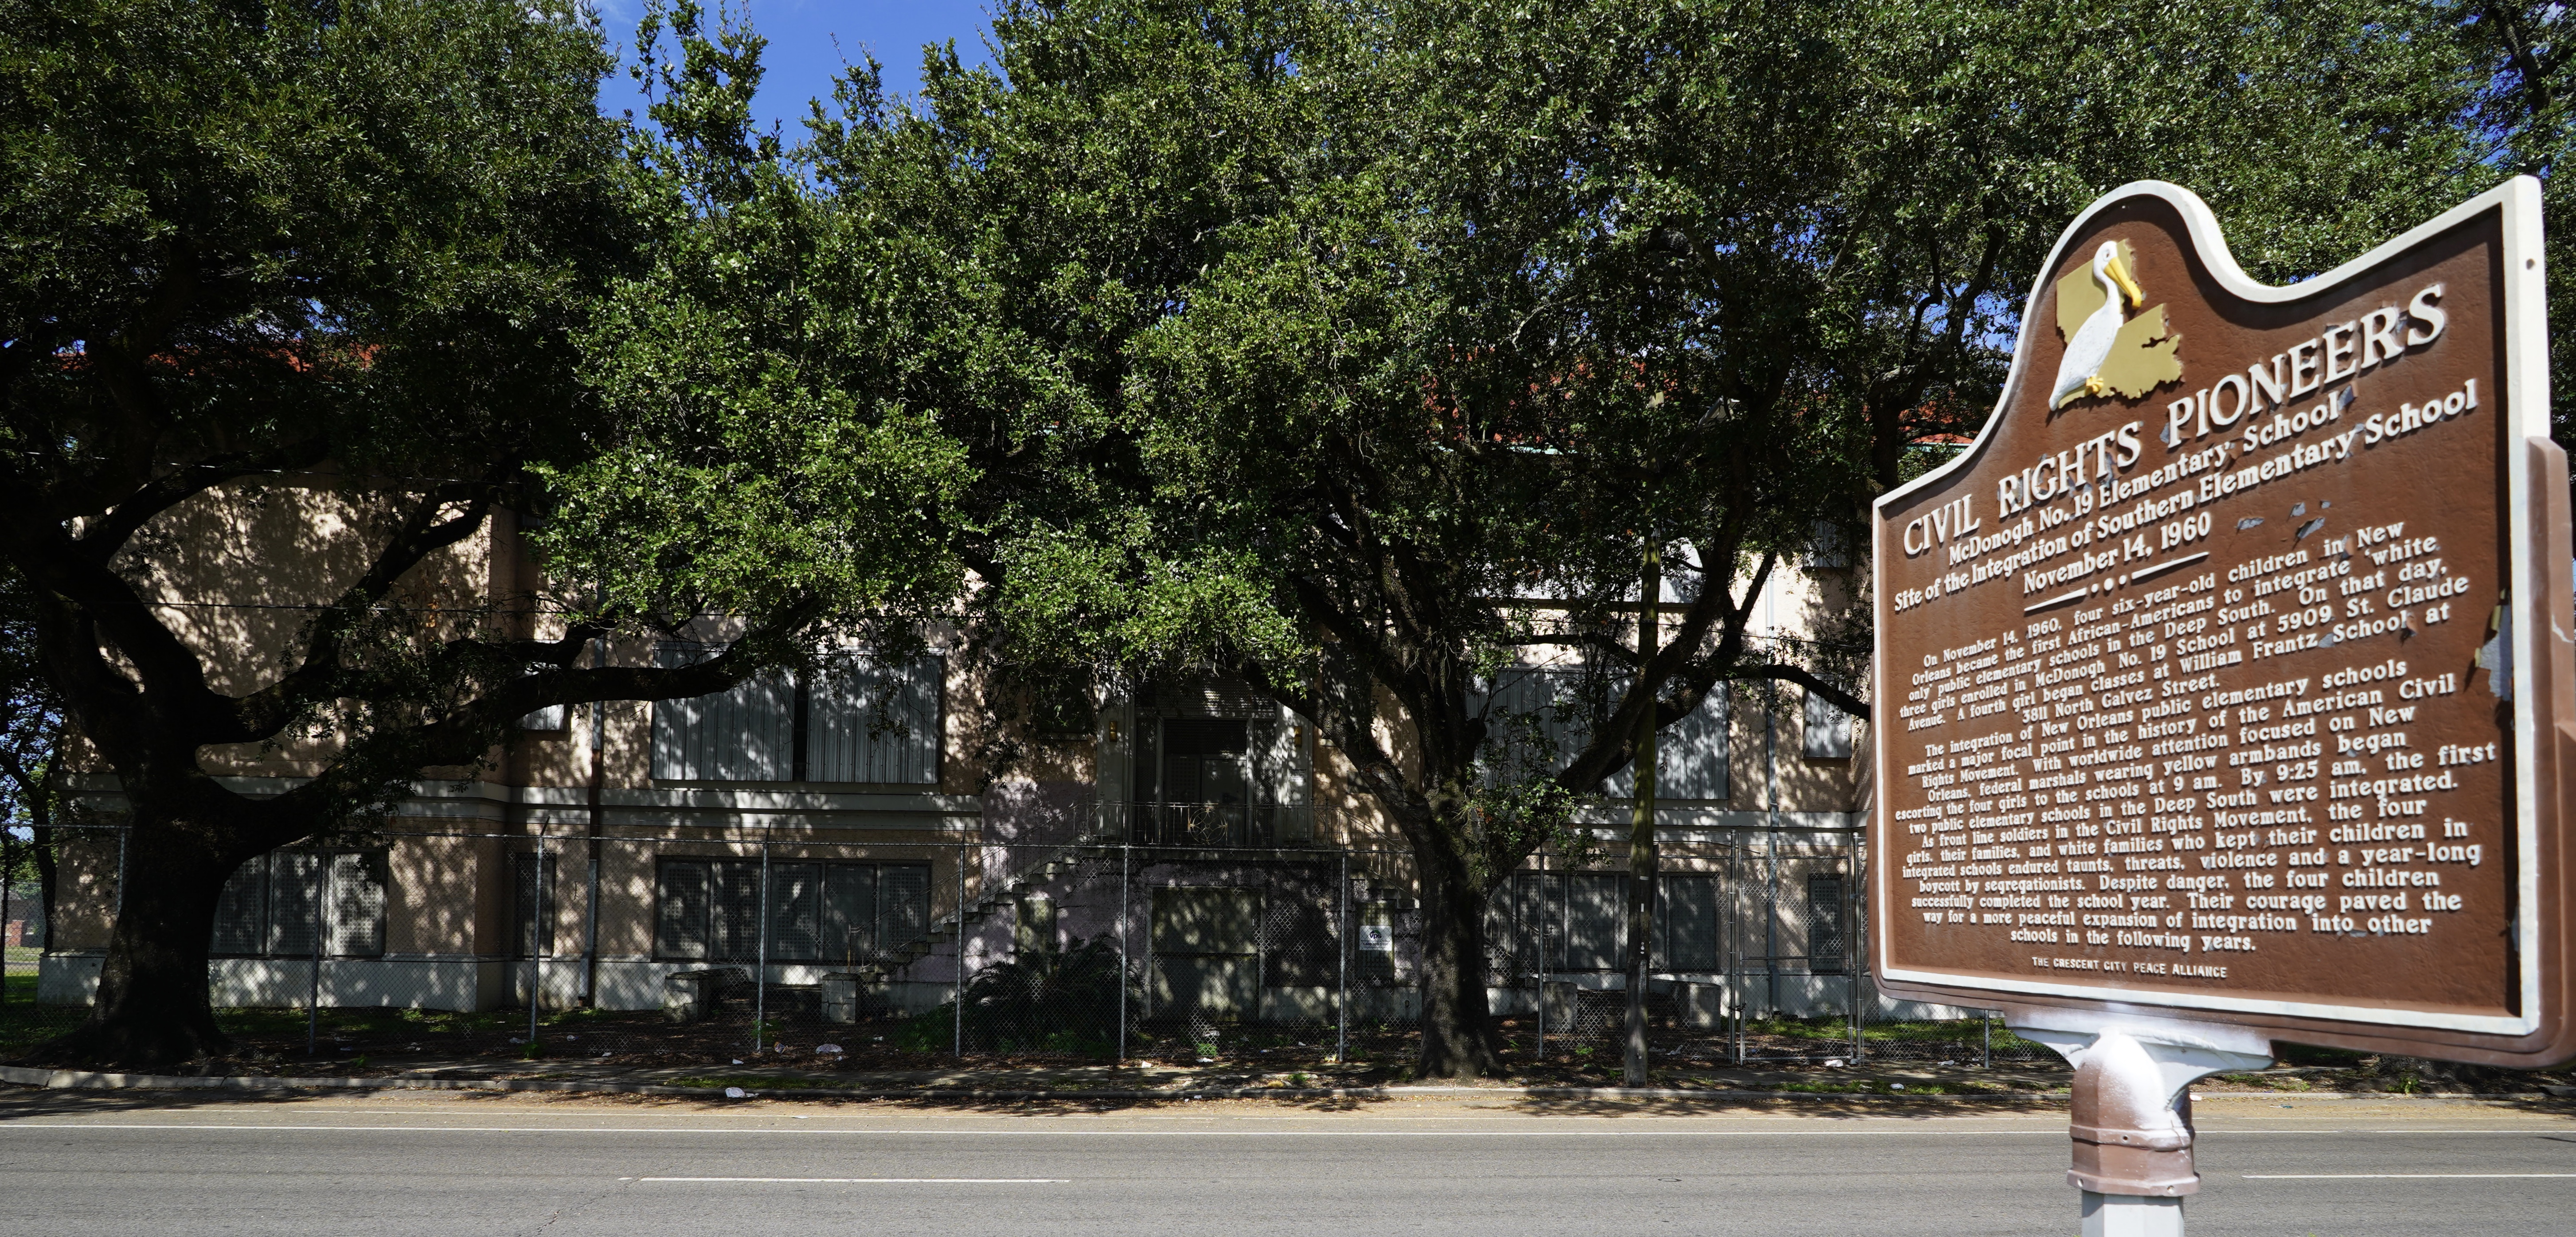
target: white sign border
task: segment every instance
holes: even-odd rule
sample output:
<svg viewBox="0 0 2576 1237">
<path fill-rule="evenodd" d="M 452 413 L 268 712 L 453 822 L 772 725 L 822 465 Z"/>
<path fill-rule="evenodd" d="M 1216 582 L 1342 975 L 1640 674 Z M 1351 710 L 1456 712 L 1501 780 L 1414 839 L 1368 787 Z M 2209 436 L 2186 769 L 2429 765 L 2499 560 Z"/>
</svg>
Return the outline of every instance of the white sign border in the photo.
<svg viewBox="0 0 2576 1237">
<path fill-rule="evenodd" d="M 2177 210 L 2199 255 L 2223 289 L 2250 302 L 2282 303 L 2311 297 L 2485 211 L 2502 209 L 2505 399 L 2511 592 L 2518 610 L 2537 596 L 2536 553 L 2528 514 L 2535 498 L 2527 440 L 2550 437 L 2541 184 L 2531 176 L 2517 176 L 2313 279 L 2278 288 L 2256 282 L 2235 262 L 2213 211 L 2191 190 L 2162 181 L 2134 181 L 2100 196 L 2067 226 L 2041 270 L 2054 272 L 2072 240 L 2100 213 L 2141 196 L 2161 199 Z M 1893 967 L 1886 932 L 1872 933 L 1875 970 L 1885 979 L 1999 993 L 2104 1001 L 2121 1005 L 2253 1014 L 2514 1036 L 2539 1030 L 2542 999 L 2537 915 L 2539 835 L 2536 769 L 2542 720 L 2532 706 L 2540 686 L 2534 677 L 2535 623 L 2512 623 L 2517 791 L 2517 912 L 2512 923 L 2519 965 L 2521 1016 L 2489 1016 L 2056 983 Z M 2012 366 L 1996 409 L 1972 444 L 1948 463 L 1877 498 L 1877 526 L 1884 527 L 1886 507 L 1963 469 L 1980 456 L 2025 380 L 2045 274 L 2028 296 Z M 1893 787 L 1892 742 L 1883 723 L 1873 744 L 1878 787 Z M 1873 865 L 1879 907 L 1893 907 L 1896 864 L 1884 853 Z M 1873 809 L 1881 838 L 1893 838 L 1892 808 L 1883 789 Z M 1878 599 L 1887 598 L 1886 555 L 1873 553 L 1873 588 Z M 1874 650 L 1874 674 L 1884 664 L 1883 645 Z"/>
</svg>

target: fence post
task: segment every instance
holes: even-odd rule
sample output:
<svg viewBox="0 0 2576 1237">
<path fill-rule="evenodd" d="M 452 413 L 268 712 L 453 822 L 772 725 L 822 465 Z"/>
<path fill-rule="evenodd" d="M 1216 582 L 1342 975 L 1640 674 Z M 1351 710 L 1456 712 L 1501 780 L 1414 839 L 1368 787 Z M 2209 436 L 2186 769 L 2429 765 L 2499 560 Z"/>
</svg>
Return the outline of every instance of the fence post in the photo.
<svg viewBox="0 0 2576 1237">
<path fill-rule="evenodd" d="M 962 1060 L 963 1050 L 963 983 L 967 967 L 966 868 L 968 860 L 968 845 L 961 842 L 958 849 L 956 883 L 955 929 L 956 959 L 952 984 L 953 1036 L 952 1055 Z"/>
<path fill-rule="evenodd" d="M 1347 1064 L 1348 992 L 1348 966 L 1352 944 L 1349 917 L 1349 853 L 1345 849 L 1340 858 L 1340 876 L 1337 888 L 1337 937 L 1339 944 L 1337 952 L 1337 983 L 1336 1006 L 1337 1025 L 1336 1064 Z"/>
<path fill-rule="evenodd" d="M 1842 943 L 1844 971 L 1850 1008 L 1853 1047 L 1852 1058 L 1855 1068 L 1860 1065 L 1865 1049 L 1862 1031 L 1861 963 L 1867 956 L 1865 940 L 1866 925 L 1862 918 L 1864 910 L 1857 898 L 1866 876 L 1856 840 L 1846 834 L 1845 841 L 1853 850 L 1850 867 L 1854 878 L 1842 886 L 1843 904 L 1838 910 L 1838 916 L 1847 926 Z"/>
<path fill-rule="evenodd" d="M 1538 1062 L 1543 1065 L 1545 1059 L 1547 1026 L 1545 1002 L 1548 973 L 1547 938 L 1546 926 L 1550 892 L 1546 874 L 1545 854 L 1542 850 L 1538 855 L 1538 910 L 1531 918 L 1536 939 L 1534 951 L 1534 972 L 1536 980 L 1536 1049 Z"/>
<path fill-rule="evenodd" d="M 1764 716 L 1764 744 L 1768 831 L 1765 840 L 1766 871 L 1764 901 L 1765 925 L 1763 946 L 1766 971 L 1766 1012 L 1776 1017 L 1779 1010 L 1779 898 L 1780 791 L 1777 756 L 1776 709 L 1766 708 Z"/>
<path fill-rule="evenodd" d="M 549 883 L 547 879 L 548 836 L 540 832 L 532 879 L 531 936 L 531 964 L 527 1045 L 531 1056 L 535 1053 L 539 1035 L 539 1014 L 542 998 L 543 962 L 551 940 L 548 906 Z M 318 952 L 316 967 L 318 975 Z"/>
<path fill-rule="evenodd" d="M 1128 921 L 1130 906 L 1130 844 L 1121 843 L 1121 859 L 1120 899 L 1117 919 L 1119 962 L 1117 1049 L 1116 1065 L 1123 1066 L 1126 1057 L 1127 1023 L 1127 994 L 1131 976 L 1128 945 Z"/>
<path fill-rule="evenodd" d="M 766 837 L 760 843 L 761 866 L 759 906 L 760 921 L 757 934 L 756 957 L 754 1043 L 751 1050 L 756 1054 L 763 1050 L 765 1025 L 766 950 L 771 926 L 770 901 L 770 847 Z"/>
<path fill-rule="evenodd" d="M 313 928 L 314 936 L 309 965 L 307 1058 L 315 1056 L 318 1051 L 318 1001 L 320 969 L 322 964 L 324 921 L 330 866 L 325 862 L 318 867 L 313 904 Z"/>
<path fill-rule="evenodd" d="M 1727 977 L 1728 1003 L 1734 1028 L 1733 1043 L 1735 1064 L 1740 1067 L 1745 1063 L 1745 1034 L 1743 1000 L 1741 992 L 1741 951 L 1729 951 Z"/>
<path fill-rule="evenodd" d="M 1991 1071 L 1992 1035 L 1992 1011 L 1981 1011 L 1981 1028 L 1983 1041 L 1982 1068 Z"/>
</svg>

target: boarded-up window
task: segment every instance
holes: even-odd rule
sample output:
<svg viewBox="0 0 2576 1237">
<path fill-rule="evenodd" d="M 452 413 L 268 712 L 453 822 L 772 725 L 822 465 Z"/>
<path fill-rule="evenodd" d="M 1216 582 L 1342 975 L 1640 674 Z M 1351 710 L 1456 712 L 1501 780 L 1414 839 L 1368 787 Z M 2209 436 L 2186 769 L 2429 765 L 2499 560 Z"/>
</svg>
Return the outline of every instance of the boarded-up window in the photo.
<svg viewBox="0 0 2576 1237">
<path fill-rule="evenodd" d="M 884 865 L 876 868 L 877 899 L 874 948 L 882 951 L 891 950 L 926 933 L 929 929 L 930 869 L 923 865 Z"/>
<path fill-rule="evenodd" d="M 1628 879 L 1624 873 L 1520 873 L 1495 893 L 1488 906 L 1487 924 L 1489 971 L 1495 982 L 1524 982 L 1544 964 L 1549 971 L 1624 970 Z M 1720 967 L 1720 879 L 1714 875 L 1662 874 L 1656 904 L 1653 966 L 1665 971 L 1711 971 Z"/>
<path fill-rule="evenodd" d="M 1719 921 L 1719 881 L 1715 876 L 1666 874 L 1660 880 L 1661 895 L 1657 900 L 1656 966 L 1671 971 L 1714 971 L 1720 967 L 1718 931 Z"/>
<path fill-rule="evenodd" d="M 326 957 L 370 957 L 383 953 L 387 866 L 382 852 L 322 852 L 280 850 L 252 858 L 232 873 L 221 893 L 208 949 L 215 956 L 299 958 L 313 956 L 317 943 Z"/>
<path fill-rule="evenodd" d="M 929 869 L 923 865 L 795 861 L 770 865 L 768 958 L 775 962 L 821 962 L 832 965 L 862 965 L 925 935 L 929 919 Z M 664 858 L 657 873 L 656 956 L 670 960 L 750 962 L 762 957 L 760 863 L 757 859 Z"/>
<path fill-rule="evenodd" d="M 1333 907 L 1324 895 L 1304 896 L 1274 892 L 1263 906 L 1259 944 L 1263 959 L 1263 983 L 1270 987 L 1319 987 L 1339 982 L 1339 936 L 1333 926 Z"/>
<path fill-rule="evenodd" d="M 715 872 L 715 896 L 711 934 L 716 958 L 729 961 L 755 960 L 760 956 L 762 941 L 760 935 L 760 864 L 754 860 L 717 865 Z"/>
<path fill-rule="evenodd" d="M 1576 873 L 1568 875 L 1566 888 L 1565 953 L 1561 969 L 1572 971 L 1625 970 L 1622 944 L 1625 940 L 1626 890 L 1628 879 L 1624 873 Z"/>
<path fill-rule="evenodd" d="M 319 925 L 323 907 L 328 870 L 326 856 L 305 852 L 282 851 L 271 854 L 268 952 L 273 956 L 297 957 L 313 955 L 319 946 Z"/>
</svg>

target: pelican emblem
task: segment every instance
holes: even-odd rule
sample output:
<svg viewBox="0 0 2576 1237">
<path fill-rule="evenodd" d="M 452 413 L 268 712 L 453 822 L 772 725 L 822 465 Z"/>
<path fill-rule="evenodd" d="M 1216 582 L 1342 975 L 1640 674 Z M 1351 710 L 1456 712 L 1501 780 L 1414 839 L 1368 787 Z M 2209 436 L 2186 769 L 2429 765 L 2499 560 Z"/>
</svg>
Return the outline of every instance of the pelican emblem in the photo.
<svg viewBox="0 0 2576 1237">
<path fill-rule="evenodd" d="M 2123 310 L 2141 307 L 2146 297 L 2134 276 L 2135 258 L 2126 241 L 2106 241 L 2097 247 L 2088 265 L 2056 283 L 2058 329 L 2067 341 L 2048 404 L 2053 411 L 2079 399 L 2115 395 L 2135 399 L 2181 377 L 2181 366 L 2175 355 L 2181 337 L 2168 331 L 2165 308 L 2161 303 L 2130 318 Z"/>
</svg>

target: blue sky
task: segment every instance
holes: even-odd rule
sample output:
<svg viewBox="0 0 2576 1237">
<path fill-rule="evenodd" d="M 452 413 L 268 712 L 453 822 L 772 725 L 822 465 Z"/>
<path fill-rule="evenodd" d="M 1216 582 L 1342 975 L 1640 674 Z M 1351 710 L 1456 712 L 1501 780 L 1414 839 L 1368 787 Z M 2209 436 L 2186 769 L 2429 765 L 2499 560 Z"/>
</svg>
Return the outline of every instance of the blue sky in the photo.
<svg viewBox="0 0 2576 1237">
<path fill-rule="evenodd" d="M 984 38 L 989 13 L 983 0 L 749 0 L 735 0 L 738 10 L 747 9 L 753 26 L 770 41 L 763 57 L 766 73 L 754 106 L 764 120 L 780 122 L 791 145 L 801 137 L 807 99 L 828 96 L 831 79 L 847 62 L 856 63 L 872 52 L 883 64 L 888 89 L 908 95 L 918 89 L 922 45 L 954 39 L 960 59 L 970 66 L 987 61 Z M 622 58 L 631 59 L 636 23 L 642 12 L 642 0 L 598 0 L 604 26 Z M 642 109 L 633 81 L 621 74 L 601 87 L 602 110 Z M 712 10 L 716 0 L 702 0 Z"/>
</svg>

